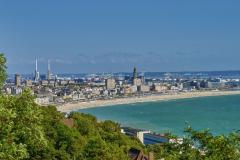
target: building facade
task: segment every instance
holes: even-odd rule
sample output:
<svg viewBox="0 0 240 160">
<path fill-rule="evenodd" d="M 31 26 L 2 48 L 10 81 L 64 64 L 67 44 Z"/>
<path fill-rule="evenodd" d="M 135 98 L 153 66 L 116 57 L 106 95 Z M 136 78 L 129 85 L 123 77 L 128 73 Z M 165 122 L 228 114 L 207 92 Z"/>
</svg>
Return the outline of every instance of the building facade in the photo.
<svg viewBox="0 0 240 160">
<path fill-rule="evenodd" d="M 116 85 L 116 83 L 115 79 L 111 78 L 107 79 L 106 78 L 106 82 L 105 86 L 106 84 L 106 89 L 111 90 L 111 89 L 115 89 Z"/>
<path fill-rule="evenodd" d="M 15 74 L 15 86 L 17 86 L 17 87 L 21 85 L 21 76 L 19 74 Z"/>
</svg>

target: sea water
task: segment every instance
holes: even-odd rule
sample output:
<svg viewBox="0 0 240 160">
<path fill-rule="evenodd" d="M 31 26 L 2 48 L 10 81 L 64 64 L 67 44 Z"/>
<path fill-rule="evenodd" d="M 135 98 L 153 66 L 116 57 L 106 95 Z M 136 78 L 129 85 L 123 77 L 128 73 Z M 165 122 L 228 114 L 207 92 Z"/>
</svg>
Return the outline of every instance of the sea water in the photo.
<svg viewBox="0 0 240 160">
<path fill-rule="evenodd" d="M 160 133 L 169 132 L 178 135 L 183 135 L 183 131 L 185 127 L 190 126 L 195 129 L 200 130 L 204 129 L 208 129 L 215 135 L 223 134 L 227 134 L 231 132 L 240 130 L 240 95 L 230 95 L 226 96 L 204 97 L 183 99 L 164 101 L 152 102 L 129 104 L 103 107 L 86 109 L 79 110 L 79 112 L 88 113 L 94 115 L 101 120 L 111 120 L 119 123 L 123 126 L 127 126 L 135 128 L 145 129 Z"/>
</svg>

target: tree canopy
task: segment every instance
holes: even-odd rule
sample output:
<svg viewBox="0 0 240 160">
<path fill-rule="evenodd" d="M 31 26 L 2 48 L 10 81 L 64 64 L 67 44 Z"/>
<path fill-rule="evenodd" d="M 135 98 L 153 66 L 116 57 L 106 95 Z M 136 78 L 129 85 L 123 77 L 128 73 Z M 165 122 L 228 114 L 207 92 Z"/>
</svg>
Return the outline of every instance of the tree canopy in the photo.
<svg viewBox="0 0 240 160">
<path fill-rule="evenodd" d="M 199 131 L 194 130 L 190 127 L 185 129 L 186 137 L 182 139 L 182 142 L 180 143 L 176 141 L 172 143 L 167 143 L 147 146 L 148 150 L 154 152 L 156 159 L 164 158 L 166 160 L 222 160 L 240 160 L 240 135 L 237 133 L 232 133 L 227 136 L 221 135 L 215 136 L 207 130 Z"/>
<path fill-rule="evenodd" d="M 132 139 L 120 133 L 120 125 L 110 121 L 98 122 L 94 116 L 78 113 L 72 113 L 69 118 L 73 120 L 74 126 L 70 127 L 65 124 L 63 120 L 65 119 L 64 115 L 56 110 L 55 106 L 42 107 L 36 104 L 29 90 L 25 90 L 22 95 L 16 96 L 8 96 L 2 95 L 0 98 L 0 159 L 46 159 L 80 159 L 78 160 L 87 159 L 107 159 L 111 160 L 114 159 L 128 159 L 127 152 L 132 147 L 137 147 L 141 149 L 144 148 L 139 141 L 135 139 Z"/>
<path fill-rule="evenodd" d="M 7 69 L 6 63 L 6 59 L 3 53 L 0 53 L 0 87 L 2 87 L 7 77 L 7 73 L 6 69 Z"/>
</svg>

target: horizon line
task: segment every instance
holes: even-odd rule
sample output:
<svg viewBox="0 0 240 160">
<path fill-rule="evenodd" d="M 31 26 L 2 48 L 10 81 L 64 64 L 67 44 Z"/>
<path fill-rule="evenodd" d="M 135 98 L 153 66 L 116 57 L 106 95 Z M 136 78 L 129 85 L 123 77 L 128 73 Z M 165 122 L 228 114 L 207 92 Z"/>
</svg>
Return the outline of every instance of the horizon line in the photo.
<svg viewBox="0 0 240 160">
<path fill-rule="evenodd" d="M 188 73 L 186 72 L 194 73 L 201 72 L 199 73 L 204 72 L 240 72 L 240 68 L 239 70 L 234 70 L 234 69 L 232 70 L 208 70 L 190 71 L 192 70 L 186 71 L 143 71 L 146 73 Z M 85 73 L 87 72 L 83 73 L 85 72 L 81 73 L 53 73 L 57 75 L 58 74 L 108 74 L 123 73 L 131 73 L 133 72 L 125 71 L 121 71 L 117 72 L 91 72 Z M 34 74 L 33 72 L 31 73 L 6 73 L 9 75 L 21 74 L 24 75 Z M 45 74 L 41 74 L 39 75 L 44 75 L 48 73 L 43 73 Z M 142 71 L 137 72 L 140 73 L 142 73 Z"/>
</svg>

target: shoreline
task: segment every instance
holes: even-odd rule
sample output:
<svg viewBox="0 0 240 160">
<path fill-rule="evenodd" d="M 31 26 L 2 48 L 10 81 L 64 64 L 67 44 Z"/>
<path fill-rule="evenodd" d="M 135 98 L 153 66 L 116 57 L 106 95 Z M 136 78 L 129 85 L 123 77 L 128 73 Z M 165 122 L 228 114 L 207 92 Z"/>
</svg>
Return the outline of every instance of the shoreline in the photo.
<svg viewBox="0 0 240 160">
<path fill-rule="evenodd" d="M 232 95 L 236 95 L 240 94 L 240 91 L 199 91 L 195 92 L 183 92 L 166 94 L 158 95 L 150 95 L 139 97 L 119 98 L 115 98 L 108 100 L 99 100 L 86 102 L 70 103 L 59 106 L 57 106 L 57 110 L 61 112 L 69 112 L 76 111 L 82 109 L 95 108 L 99 107 L 112 106 L 126 104 L 131 104 L 147 102 L 163 101 L 172 100 L 183 99 L 201 97 L 217 96 Z"/>
</svg>

